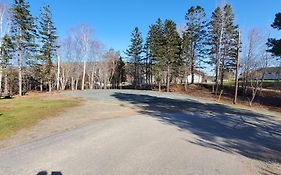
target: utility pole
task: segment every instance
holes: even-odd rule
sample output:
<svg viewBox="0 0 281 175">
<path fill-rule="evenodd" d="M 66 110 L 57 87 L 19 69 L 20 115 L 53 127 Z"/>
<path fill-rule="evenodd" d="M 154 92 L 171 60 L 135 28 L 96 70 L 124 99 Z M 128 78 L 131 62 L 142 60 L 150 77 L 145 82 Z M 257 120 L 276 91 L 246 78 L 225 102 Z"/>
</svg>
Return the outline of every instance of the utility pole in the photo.
<svg viewBox="0 0 281 175">
<path fill-rule="evenodd" d="M 239 83 L 239 72 L 240 62 L 239 64 L 240 60 L 239 62 L 240 58 L 240 34 L 241 36 L 240 32 L 238 32 L 238 36 L 237 51 L 237 55 L 236 66 L 235 81 L 235 93 L 233 103 L 236 104 L 237 102 L 238 91 Z"/>
</svg>

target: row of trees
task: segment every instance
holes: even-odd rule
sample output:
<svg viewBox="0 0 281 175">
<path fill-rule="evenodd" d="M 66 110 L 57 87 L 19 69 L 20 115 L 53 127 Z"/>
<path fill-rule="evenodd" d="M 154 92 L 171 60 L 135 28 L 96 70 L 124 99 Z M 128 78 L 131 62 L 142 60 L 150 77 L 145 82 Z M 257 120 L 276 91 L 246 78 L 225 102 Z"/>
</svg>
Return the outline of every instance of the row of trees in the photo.
<svg viewBox="0 0 281 175">
<path fill-rule="evenodd" d="M 214 72 L 214 90 L 216 94 L 222 89 L 226 74 L 235 74 L 236 86 L 236 97 L 238 92 L 238 77 L 240 73 L 243 81 L 242 86 L 245 94 L 250 90 L 253 95 L 252 102 L 256 93 L 261 90 L 264 73 L 257 75 L 256 69 L 268 67 L 272 58 L 268 51 L 272 52 L 274 56 L 280 56 L 280 40 L 274 39 L 269 39 L 266 46 L 268 36 L 264 36 L 256 29 L 252 29 L 249 33 L 247 44 L 241 46 L 239 27 L 234 22 L 234 15 L 231 5 L 227 4 L 216 8 L 212 14 L 210 20 L 206 20 L 206 15 L 203 8 L 199 6 L 190 7 L 185 16 L 186 24 L 180 31 L 175 22 L 169 19 L 163 20 L 159 19 L 149 26 L 149 31 L 145 40 L 142 37 L 140 30 L 136 27 L 132 34 L 131 44 L 125 52 L 131 59 L 126 62 L 122 60 L 120 53 L 112 49 L 106 50 L 101 42 L 94 38 L 94 28 L 84 24 L 71 28 L 69 34 L 64 38 L 58 38 L 49 5 L 43 7 L 39 16 L 34 18 L 29 10 L 29 3 L 24 0 L 15 0 L 10 8 L 5 2 L 0 2 L 0 95 L 3 91 L 4 95 L 13 94 L 17 91 L 19 95 L 28 90 L 50 90 L 54 89 L 61 90 L 69 89 L 73 90 L 111 87 L 116 89 L 124 82 L 131 82 L 135 87 L 146 84 L 158 83 L 159 91 L 163 83 L 169 92 L 170 83 L 183 83 L 187 89 L 187 76 L 191 76 L 190 84 L 195 82 L 195 74 L 206 67 L 212 67 Z M 280 30 L 281 13 L 278 13 L 272 27 Z M 243 50 L 243 54 L 239 53 Z"/>
<path fill-rule="evenodd" d="M 107 88 L 109 84 L 112 86 L 117 87 L 126 80 L 125 69 L 125 64 L 122 59 L 119 52 L 112 49 L 106 51 L 102 43 L 94 38 L 94 29 L 86 24 L 82 24 L 71 28 L 68 35 L 64 38 L 59 39 L 56 33 L 56 28 L 52 18 L 52 14 L 49 6 L 47 5 L 42 8 L 39 17 L 34 17 L 30 12 L 30 4 L 24 0 L 15 0 L 10 8 L 3 0 L 0 4 L 0 90 L 0 94 L 7 96 L 11 94 L 17 94 L 22 95 L 28 90 L 48 90 L 49 92 L 53 89 L 62 90 L 69 89 L 73 90 L 89 88 Z"/>
<path fill-rule="evenodd" d="M 203 8 L 199 6 L 193 6 L 189 8 L 185 16 L 186 24 L 183 30 L 178 33 L 176 23 L 169 19 L 167 19 L 163 22 L 159 17 L 155 24 L 150 25 L 145 43 L 144 43 L 138 28 L 136 27 L 133 32 L 130 46 L 126 53 L 131 58 L 135 68 L 134 73 L 135 85 L 140 84 L 140 70 L 139 66 L 145 64 L 150 68 L 145 73 L 148 79 L 153 76 L 158 83 L 160 88 L 163 78 L 166 83 L 167 91 L 173 78 L 182 77 L 185 79 L 185 88 L 187 85 L 187 75 L 191 74 L 191 83 L 194 84 L 194 75 L 196 71 L 202 69 L 207 63 L 215 68 L 215 75 L 216 93 L 218 92 L 219 86 L 223 87 L 224 73 L 227 71 L 231 71 L 236 70 L 238 56 L 240 45 L 238 26 L 234 22 L 234 16 L 231 5 L 228 4 L 222 7 L 217 7 L 212 14 L 211 20 L 207 22 L 205 18 L 206 15 Z"/>
<path fill-rule="evenodd" d="M 1 22 L 0 24 L 1 28 L 0 50 L 1 48 L 0 63 L 0 80 L 2 81 L 2 76 L 4 75 L 5 82 L 4 83 L 4 94 L 8 95 L 8 80 L 9 68 L 14 61 L 17 61 L 18 83 L 18 92 L 20 96 L 23 94 L 23 70 L 28 65 L 33 67 L 29 71 L 33 72 L 41 82 L 44 81 L 51 81 L 50 77 L 52 65 L 52 59 L 58 47 L 56 44 L 57 35 L 56 34 L 56 29 L 53 23 L 49 6 L 44 6 L 41 10 L 40 16 L 37 18 L 33 17 L 29 9 L 29 4 L 23 0 L 15 0 L 10 9 L 5 2 L 1 2 Z M 0 91 L 2 94 L 2 82 L 0 83 Z M 12 59 L 16 57 L 16 60 Z"/>
</svg>

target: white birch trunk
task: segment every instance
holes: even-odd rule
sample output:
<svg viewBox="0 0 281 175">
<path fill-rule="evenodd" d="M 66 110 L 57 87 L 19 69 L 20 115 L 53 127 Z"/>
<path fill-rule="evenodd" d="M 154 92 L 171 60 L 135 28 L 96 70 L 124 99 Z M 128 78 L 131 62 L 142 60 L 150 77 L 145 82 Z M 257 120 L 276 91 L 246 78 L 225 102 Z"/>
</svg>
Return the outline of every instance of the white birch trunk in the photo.
<svg viewBox="0 0 281 175">
<path fill-rule="evenodd" d="M 57 69 L 57 91 L 61 90 L 60 89 L 60 56 L 58 55 Z"/>
<path fill-rule="evenodd" d="M 86 60 L 84 60 L 83 67 L 83 73 L 82 78 L 82 82 L 81 85 L 82 83 L 81 90 L 84 90 L 85 82 L 86 66 Z"/>
</svg>

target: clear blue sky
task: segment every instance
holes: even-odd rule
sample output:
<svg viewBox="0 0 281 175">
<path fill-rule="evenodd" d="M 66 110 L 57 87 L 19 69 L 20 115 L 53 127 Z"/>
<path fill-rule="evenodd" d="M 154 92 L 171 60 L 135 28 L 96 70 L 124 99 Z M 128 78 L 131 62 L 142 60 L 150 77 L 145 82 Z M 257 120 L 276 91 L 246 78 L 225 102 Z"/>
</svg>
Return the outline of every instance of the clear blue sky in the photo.
<svg viewBox="0 0 281 175">
<path fill-rule="evenodd" d="M 47 4 L 51 5 L 59 36 L 65 36 L 71 26 L 77 25 L 81 23 L 86 23 L 95 28 L 95 37 L 97 38 L 105 44 L 107 48 L 111 47 L 118 50 L 123 51 L 127 48 L 130 42 L 130 37 L 132 29 L 137 25 L 141 30 L 145 38 L 149 25 L 154 22 L 159 16 L 163 19 L 168 18 L 173 20 L 178 24 L 185 24 L 184 16 L 188 8 L 193 5 L 199 5 L 203 6 L 206 12 L 208 19 L 216 6 L 223 2 L 226 2 L 232 4 L 234 9 L 236 21 L 239 25 L 241 30 L 244 34 L 252 27 L 257 27 L 266 30 L 270 29 L 270 25 L 274 19 L 275 13 L 281 12 L 281 0 L 27 0 L 30 2 L 32 13 L 36 15 L 43 4 Z"/>
</svg>

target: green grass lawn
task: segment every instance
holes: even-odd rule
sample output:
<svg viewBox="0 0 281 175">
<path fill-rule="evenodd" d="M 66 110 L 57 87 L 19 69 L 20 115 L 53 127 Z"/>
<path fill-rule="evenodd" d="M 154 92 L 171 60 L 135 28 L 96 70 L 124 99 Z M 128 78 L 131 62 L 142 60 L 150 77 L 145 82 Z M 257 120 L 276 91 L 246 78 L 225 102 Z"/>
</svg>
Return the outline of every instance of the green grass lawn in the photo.
<svg viewBox="0 0 281 175">
<path fill-rule="evenodd" d="M 76 99 L 60 99 L 44 98 L 46 99 L 35 97 L 31 98 L 27 97 L 23 97 L 25 98 L 0 99 L 0 140 L 6 138 L 11 135 L 15 133 L 19 130 L 23 128 L 29 127 L 35 124 L 39 121 L 48 117 L 53 117 L 60 112 L 61 112 L 67 108 L 72 107 L 77 105 L 81 102 Z"/>
<path fill-rule="evenodd" d="M 264 80 L 263 83 L 263 88 L 268 88 L 277 89 L 281 87 L 281 81 L 275 80 Z M 224 81 L 224 86 L 233 86 L 235 85 L 235 81 Z M 239 81 L 240 84 L 242 84 L 242 81 Z"/>
</svg>

